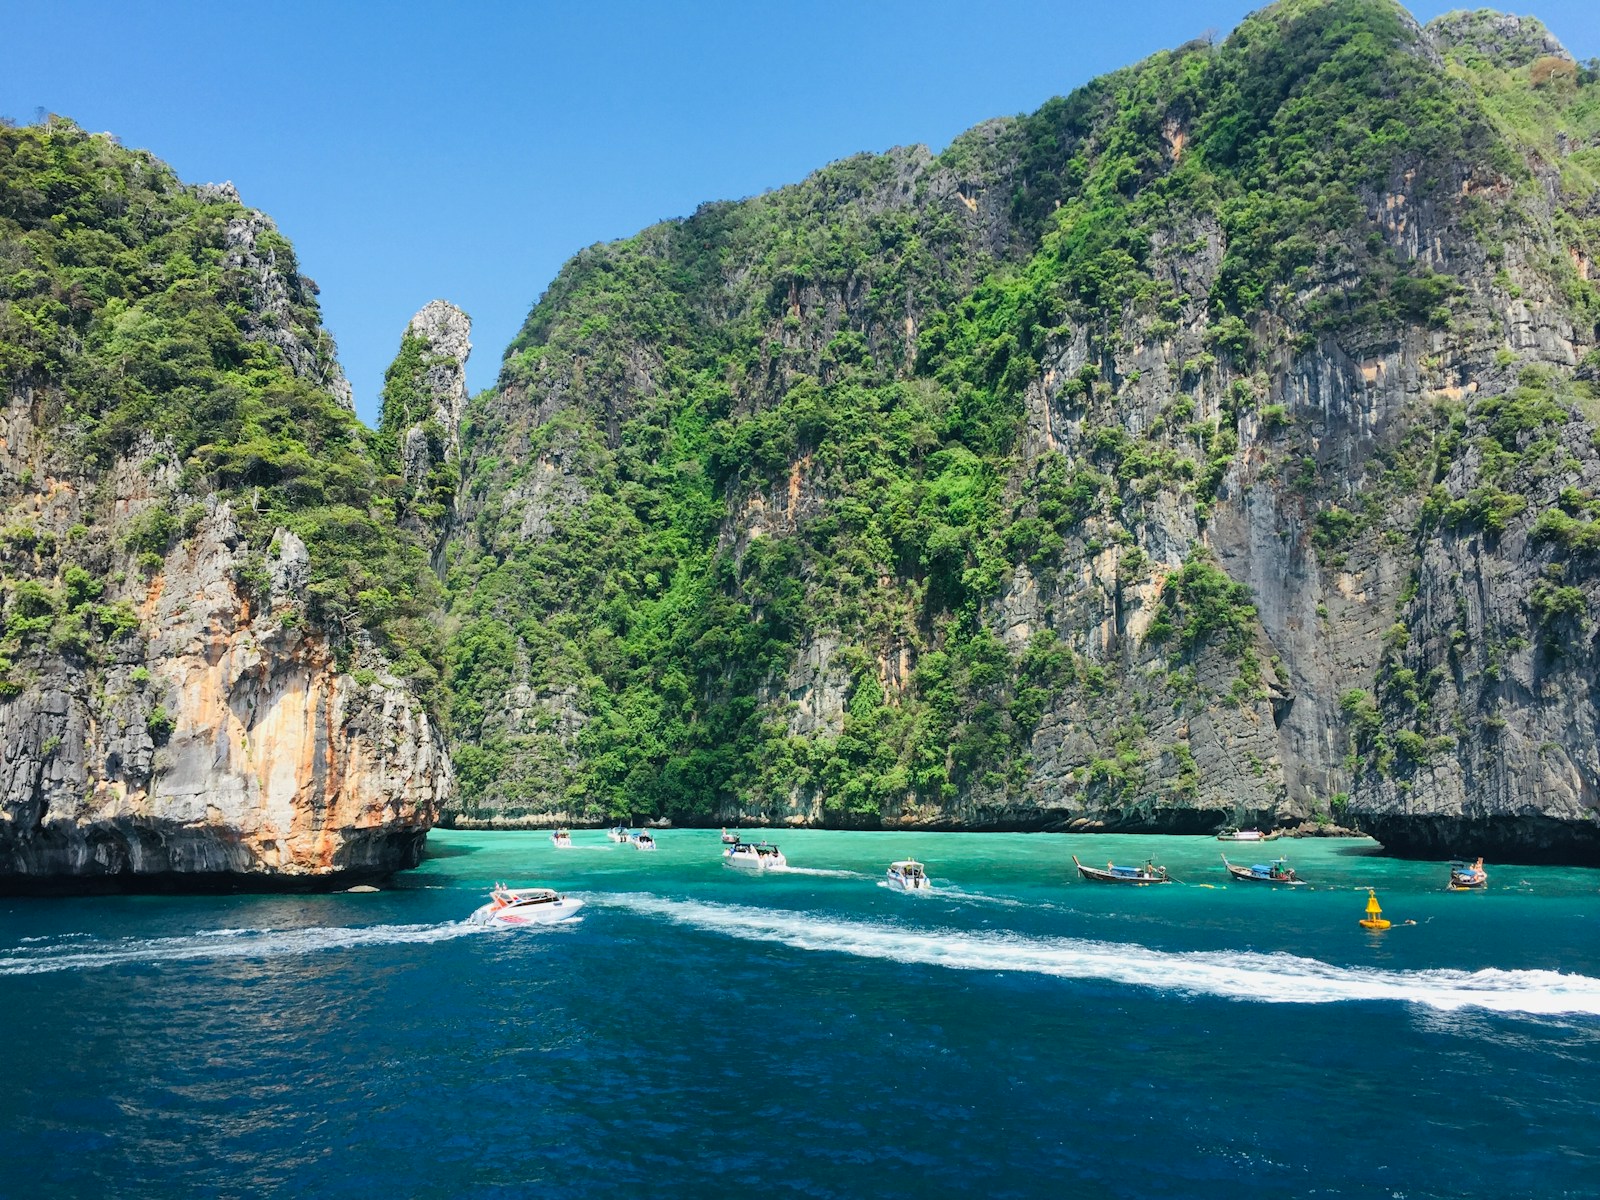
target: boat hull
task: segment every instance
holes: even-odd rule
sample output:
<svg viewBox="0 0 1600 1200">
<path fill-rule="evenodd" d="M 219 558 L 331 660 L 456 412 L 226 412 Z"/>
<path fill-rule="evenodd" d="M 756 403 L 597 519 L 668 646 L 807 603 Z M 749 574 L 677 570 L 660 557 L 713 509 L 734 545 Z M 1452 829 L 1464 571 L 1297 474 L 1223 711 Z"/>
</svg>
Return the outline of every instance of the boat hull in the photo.
<svg viewBox="0 0 1600 1200">
<path fill-rule="evenodd" d="M 1137 886 L 1144 886 L 1171 883 L 1171 879 L 1164 875 L 1152 875 L 1144 873 L 1119 874 L 1115 872 L 1086 866 L 1073 856 L 1074 863 L 1081 877 L 1089 881 Z"/>
<path fill-rule="evenodd" d="M 493 903 L 483 905 L 472 913 L 468 920 L 473 924 L 513 928 L 555 924 L 573 918 L 583 906 L 583 901 L 567 897 L 558 900 L 535 904 L 502 906 L 497 909 Z"/>
<path fill-rule="evenodd" d="M 724 853 L 724 860 L 727 865 L 744 870 L 757 871 L 787 867 L 786 859 L 781 855 L 750 855 Z"/>
<path fill-rule="evenodd" d="M 908 879 L 891 873 L 886 877 L 890 887 L 900 891 L 911 892 L 928 890 L 932 887 L 926 877 L 918 879 Z"/>
<path fill-rule="evenodd" d="M 1258 883 L 1287 886 L 1305 886 L 1305 881 L 1298 879 L 1291 870 L 1288 874 L 1276 876 L 1258 873 L 1254 868 L 1241 867 L 1227 861 L 1224 856 L 1224 865 L 1231 877 L 1241 882 Z"/>
</svg>

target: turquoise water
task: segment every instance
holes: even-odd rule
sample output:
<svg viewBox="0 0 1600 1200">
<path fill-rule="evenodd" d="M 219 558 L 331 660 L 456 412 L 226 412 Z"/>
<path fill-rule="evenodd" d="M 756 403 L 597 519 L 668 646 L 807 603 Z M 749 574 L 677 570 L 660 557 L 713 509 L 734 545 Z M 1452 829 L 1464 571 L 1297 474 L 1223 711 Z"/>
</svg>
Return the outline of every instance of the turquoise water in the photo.
<svg viewBox="0 0 1600 1200">
<path fill-rule="evenodd" d="M 535 833 L 434 833 L 426 862 L 377 895 L 0 900 L 0 1005 L 8 1032 L 0 1107 L 0 1196 L 584 1197 L 621 1195 L 1236 1196 L 1241 1185 L 1291 1196 L 1583 1196 L 1600 1193 L 1600 871 L 1495 866 L 1487 893 L 1444 893 L 1445 866 L 1375 858 L 1371 843 L 1341 840 L 1274 843 L 1314 886 L 1293 891 L 1228 882 L 1218 856 L 1261 862 L 1268 850 L 1188 838 L 784 832 L 791 872 L 754 877 L 722 866 L 716 831 L 664 831 L 651 855 L 580 830 L 570 851 Z M 541 931 L 486 931 L 461 924 L 492 881 L 561 886 L 588 901 L 579 920 Z M 1090 863 L 1163 861 L 1182 885 L 1129 889 L 1076 881 L 1069 852 Z M 927 862 L 935 892 L 906 896 L 879 885 L 886 862 L 909 854 Z M 1377 936 L 1357 927 L 1369 884 L 1399 927 Z"/>
</svg>

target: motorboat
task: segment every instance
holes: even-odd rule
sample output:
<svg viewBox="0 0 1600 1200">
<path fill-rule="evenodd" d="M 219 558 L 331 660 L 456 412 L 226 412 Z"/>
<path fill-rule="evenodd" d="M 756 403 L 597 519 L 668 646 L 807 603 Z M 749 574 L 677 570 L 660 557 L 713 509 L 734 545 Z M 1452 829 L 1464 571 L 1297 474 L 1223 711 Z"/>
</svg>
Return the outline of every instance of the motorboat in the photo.
<svg viewBox="0 0 1600 1200">
<path fill-rule="evenodd" d="M 1483 865 L 1483 860 L 1480 856 L 1475 863 L 1469 865 L 1463 861 L 1452 861 L 1450 865 L 1450 876 L 1448 890 L 1476 890 L 1485 888 L 1487 883 L 1487 875 Z"/>
<path fill-rule="evenodd" d="M 511 888 L 501 882 L 492 888 L 490 901 L 473 912 L 469 918 L 472 924 L 518 926 L 553 924 L 573 917 L 583 905 L 583 901 L 562 895 L 549 888 Z"/>
<path fill-rule="evenodd" d="M 657 843 L 651 834 L 647 831 L 642 831 L 632 838 L 635 848 L 642 851 L 653 851 L 657 849 Z"/>
<path fill-rule="evenodd" d="M 1267 835 L 1256 829 L 1241 830 L 1236 827 L 1227 827 L 1217 833 L 1216 840 L 1227 842 L 1259 842 L 1267 840 Z"/>
<path fill-rule="evenodd" d="M 740 840 L 740 836 L 737 832 L 731 833 L 724 827 L 721 832 L 721 840 L 722 844 L 727 845 L 737 844 Z"/>
<path fill-rule="evenodd" d="M 630 839 L 630 832 L 626 826 L 620 824 L 606 831 L 608 840 L 614 843 L 627 843 Z"/>
<path fill-rule="evenodd" d="M 557 829 L 551 835 L 551 840 L 553 845 L 558 848 L 571 848 L 573 843 L 569 831 L 564 829 Z"/>
<path fill-rule="evenodd" d="M 1305 886 L 1307 882 L 1300 879 L 1283 857 L 1266 864 L 1255 864 L 1248 867 L 1240 866 L 1230 863 L 1224 854 L 1222 860 L 1230 876 L 1240 881 Z"/>
<path fill-rule="evenodd" d="M 777 845 L 765 842 L 749 843 L 740 841 L 730 844 L 724 849 L 723 854 L 728 865 L 749 869 L 762 870 L 787 867 L 786 859 Z"/>
<path fill-rule="evenodd" d="M 916 891 L 929 889 L 931 884 L 923 864 L 914 860 L 901 860 L 891 863 L 887 870 L 887 878 L 891 887 L 904 891 Z"/>
<path fill-rule="evenodd" d="M 1164 884 L 1172 882 L 1168 875 L 1165 867 L 1154 865 L 1152 861 L 1141 867 L 1117 866 L 1109 863 L 1105 870 L 1083 865 L 1073 854 L 1073 861 L 1079 873 L 1084 879 L 1097 882 L 1139 885 Z"/>
</svg>

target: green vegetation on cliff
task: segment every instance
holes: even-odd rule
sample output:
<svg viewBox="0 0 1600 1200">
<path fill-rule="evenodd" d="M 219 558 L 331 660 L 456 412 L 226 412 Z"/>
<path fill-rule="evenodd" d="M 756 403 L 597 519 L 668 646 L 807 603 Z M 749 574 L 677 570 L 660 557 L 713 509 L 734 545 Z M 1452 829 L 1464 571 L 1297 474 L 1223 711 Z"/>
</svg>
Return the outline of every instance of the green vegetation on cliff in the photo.
<svg viewBox="0 0 1600 1200">
<path fill-rule="evenodd" d="M 1162 752 L 1140 733 L 1160 693 L 1186 713 L 1265 697 L 1250 595 L 1201 554 L 1150 556 L 1146 523 L 1161 505 L 1176 505 L 1201 541 L 1250 437 L 1281 457 L 1283 485 L 1315 501 L 1330 485 L 1288 406 L 1266 403 L 1275 375 L 1327 337 L 1360 351 L 1393 346 L 1410 329 L 1448 337 L 1469 315 L 1468 242 L 1441 256 L 1409 251 L 1394 205 L 1423 206 L 1491 251 L 1521 217 L 1492 196 L 1501 179 L 1532 187 L 1528 137 L 1508 126 L 1509 96 L 1542 88 L 1536 113 L 1588 111 L 1597 88 L 1581 71 L 1562 75 L 1560 101 L 1519 62 L 1486 84 L 1446 69 L 1399 7 L 1379 0 L 1288 0 L 1250 18 L 1221 45 L 1195 43 L 1104 78 L 1027 116 L 973 130 L 933 161 L 908 150 L 838 162 L 799 185 L 583 251 L 550 287 L 508 353 L 499 388 L 476 403 L 468 436 L 467 526 L 456 530 L 448 584 L 460 630 L 449 652 L 464 813 L 782 814 L 815 799 L 825 819 L 848 823 L 958 802 L 1006 806 L 1028 785 L 1030 740 L 1048 709 L 1075 706 L 1121 747 L 1121 781 L 1089 769 L 1085 786 L 1116 796 Z M 1142 652 L 1113 644 L 1088 657 L 1048 629 L 1009 633 L 1002 622 L 1018 586 L 1050 591 L 1114 553 L 1114 613 L 1160 598 L 1143 644 L 1176 656 L 1171 685 L 1107 686 Z M 1380 501 L 1367 510 L 1324 504 L 1315 540 L 1331 557 L 1379 522 Z M 1055 446 L 1024 422 L 1041 393 L 1074 428 Z M 1168 399 L 1150 419 L 1137 363 L 1155 358 Z M 1593 285 L 1553 266 L 1577 315 L 1594 303 Z M 1233 664 L 1210 694 L 1196 684 L 1208 655 Z M 1505 507 L 1488 495 L 1464 520 L 1505 521 Z M 1433 479 L 1389 473 L 1419 503 Z"/>
<path fill-rule="evenodd" d="M 90 548 L 120 535 L 151 572 L 176 542 L 194 531 L 197 499 L 213 493 L 229 498 L 254 550 L 265 553 L 275 528 L 287 527 L 303 537 L 313 558 L 305 614 L 321 626 L 370 627 L 402 671 L 428 691 L 436 677 L 440 643 L 433 618 L 441 594 L 420 549 L 396 529 L 406 495 L 373 451 L 372 437 L 336 393 L 344 385 L 317 310 L 314 283 L 300 275 L 290 244 L 264 218 L 241 205 L 229 189 L 185 187 L 160 161 L 56 117 L 37 126 L 0 128 L 0 386 L 30 397 L 51 440 L 36 471 L 106 473 L 122 455 L 170 463 L 177 483 L 122 534 L 88 527 L 72 546 L 53 539 L 22 572 L 57 579 L 56 609 L 76 613 L 70 576 Z M 6 655 L 35 635 L 23 583 L 7 572 Z M 31 527 L 6 532 L 14 545 Z M 25 492 L 34 479 L 7 480 Z"/>
</svg>

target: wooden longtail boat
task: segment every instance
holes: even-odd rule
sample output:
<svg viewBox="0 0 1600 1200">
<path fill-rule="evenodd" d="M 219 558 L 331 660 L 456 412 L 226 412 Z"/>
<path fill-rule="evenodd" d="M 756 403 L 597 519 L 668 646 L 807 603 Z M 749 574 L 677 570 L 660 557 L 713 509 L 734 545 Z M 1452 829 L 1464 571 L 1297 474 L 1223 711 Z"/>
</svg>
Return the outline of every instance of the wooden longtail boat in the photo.
<svg viewBox="0 0 1600 1200">
<path fill-rule="evenodd" d="M 1240 866 L 1230 863 L 1225 855 L 1221 857 L 1227 870 L 1232 877 L 1241 881 L 1304 886 L 1306 881 L 1299 879 L 1295 872 L 1282 857 L 1269 864 L 1258 864 L 1247 867 Z"/>
<path fill-rule="evenodd" d="M 1480 856 L 1475 863 L 1470 865 L 1462 861 L 1453 861 L 1450 865 L 1450 880 L 1447 890 L 1474 890 L 1486 888 L 1487 882 L 1487 874 L 1483 867 L 1483 860 Z"/>
<path fill-rule="evenodd" d="M 1149 862 L 1143 867 L 1119 867 L 1108 864 L 1108 870 L 1085 866 L 1073 855 L 1073 861 L 1080 875 L 1085 879 L 1098 882 L 1142 885 L 1171 883 L 1165 867 L 1158 867 Z"/>
</svg>

